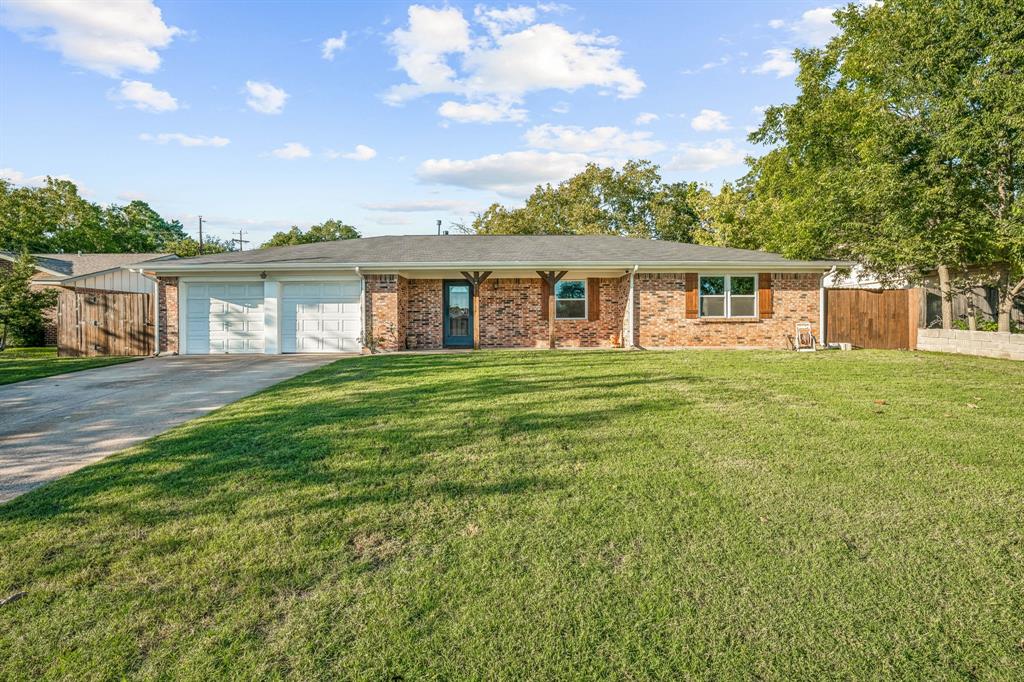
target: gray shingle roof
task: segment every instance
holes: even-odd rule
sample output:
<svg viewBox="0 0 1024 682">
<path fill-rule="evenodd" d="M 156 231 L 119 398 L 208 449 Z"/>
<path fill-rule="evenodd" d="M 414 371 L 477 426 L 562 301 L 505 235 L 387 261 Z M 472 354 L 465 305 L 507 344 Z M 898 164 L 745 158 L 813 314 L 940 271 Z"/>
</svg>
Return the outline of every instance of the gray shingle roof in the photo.
<svg viewBox="0 0 1024 682">
<path fill-rule="evenodd" d="M 33 279 L 42 280 L 60 279 L 70 277 L 75 277 L 138 263 L 160 259 L 174 258 L 174 256 L 166 253 L 97 253 L 93 254 L 30 254 L 35 258 L 37 266 L 46 270 L 58 273 L 60 275 L 51 275 L 45 272 L 37 275 Z M 17 259 L 19 254 L 8 252 L 0 252 L 5 257 L 9 259 Z"/>
<path fill-rule="evenodd" d="M 571 265 L 575 264 L 608 265 L 675 263 L 748 263 L 752 265 L 805 265 L 817 269 L 832 266 L 833 261 L 796 261 L 768 252 L 614 236 L 572 236 L 451 235 L 447 236 L 384 236 L 270 248 L 197 257 L 176 261 L 175 267 L 208 264 L 269 266 L 288 263 L 337 264 L 371 266 L 382 264 L 428 265 L 433 264 L 464 264 L 468 266 L 492 264 L 529 265 L 542 263 Z"/>
</svg>

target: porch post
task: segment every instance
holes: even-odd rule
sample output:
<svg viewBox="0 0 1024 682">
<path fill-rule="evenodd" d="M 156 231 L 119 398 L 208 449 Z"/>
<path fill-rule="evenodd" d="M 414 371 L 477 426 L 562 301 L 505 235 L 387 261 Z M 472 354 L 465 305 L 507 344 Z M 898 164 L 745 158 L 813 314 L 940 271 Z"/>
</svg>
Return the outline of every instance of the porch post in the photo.
<svg viewBox="0 0 1024 682">
<path fill-rule="evenodd" d="M 548 319 L 549 349 L 555 349 L 555 326 L 556 312 L 555 308 L 556 304 L 555 289 L 556 284 L 567 274 L 567 270 L 556 273 L 555 271 L 537 271 L 538 275 L 547 283 L 548 289 Z"/>
<path fill-rule="evenodd" d="M 473 320 L 473 350 L 479 350 L 480 346 L 480 324 L 481 320 L 480 307 L 479 303 L 480 299 L 479 292 L 482 285 L 489 277 L 493 273 L 490 271 L 483 272 L 475 271 L 472 274 L 466 271 L 461 271 L 462 276 L 470 282 L 472 286 L 472 306 L 474 319 Z"/>
</svg>

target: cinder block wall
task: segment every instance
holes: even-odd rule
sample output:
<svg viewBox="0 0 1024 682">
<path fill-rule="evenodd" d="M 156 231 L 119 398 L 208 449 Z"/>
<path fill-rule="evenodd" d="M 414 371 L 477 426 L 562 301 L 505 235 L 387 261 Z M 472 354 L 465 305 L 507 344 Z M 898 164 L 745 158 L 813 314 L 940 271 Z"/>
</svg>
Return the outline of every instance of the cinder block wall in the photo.
<svg viewBox="0 0 1024 682">
<path fill-rule="evenodd" d="M 954 353 L 1024 361 L 1024 334 L 1018 334 L 963 330 L 918 329 L 917 350 Z"/>
</svg>

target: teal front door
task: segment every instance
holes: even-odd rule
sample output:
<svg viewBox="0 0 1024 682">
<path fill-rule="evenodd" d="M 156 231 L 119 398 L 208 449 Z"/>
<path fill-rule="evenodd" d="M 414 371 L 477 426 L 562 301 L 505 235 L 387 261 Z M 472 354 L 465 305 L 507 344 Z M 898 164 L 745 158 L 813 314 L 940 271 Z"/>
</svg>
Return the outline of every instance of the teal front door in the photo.
<svg viewBox="0 0 1024 682">
<path fill-rule="evenodd" d="M 472 347 L 473 327 L 472 292 L 471 284 L 463 280 L 444 282 L 444 323 L 443 345 L 447 347 Z"/>
</svg>

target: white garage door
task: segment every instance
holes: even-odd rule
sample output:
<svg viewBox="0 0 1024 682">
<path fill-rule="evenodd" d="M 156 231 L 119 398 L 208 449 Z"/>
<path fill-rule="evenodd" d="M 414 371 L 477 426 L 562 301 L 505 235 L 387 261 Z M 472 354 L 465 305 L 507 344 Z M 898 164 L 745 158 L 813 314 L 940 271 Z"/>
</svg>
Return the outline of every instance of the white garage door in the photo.
<svg viewBox="0 0 1024 682">
<path fill-rule="evenodd" d="M 263 283 L 210 283 L 188 283 L 187 288 L 186 321 L 186 353 L 191 354 L 234 353 L 264 353 L 264 292 Z"/>
<path fill-rule="evenodd" d="M 359 352 L 361 348 L 360 309 L 360 281 L 283 283 L 281 298 L 281 333 L 282 353 L 306 352 Z"/>
</svg>

